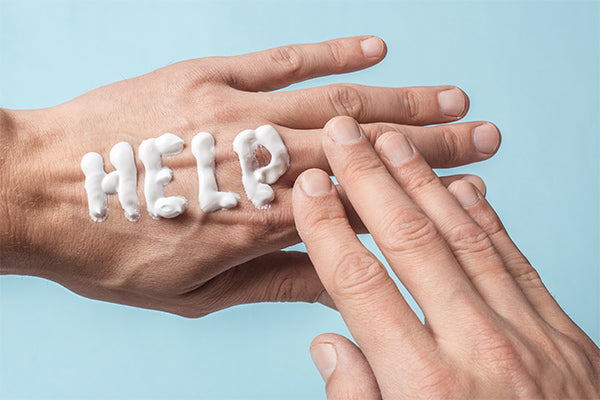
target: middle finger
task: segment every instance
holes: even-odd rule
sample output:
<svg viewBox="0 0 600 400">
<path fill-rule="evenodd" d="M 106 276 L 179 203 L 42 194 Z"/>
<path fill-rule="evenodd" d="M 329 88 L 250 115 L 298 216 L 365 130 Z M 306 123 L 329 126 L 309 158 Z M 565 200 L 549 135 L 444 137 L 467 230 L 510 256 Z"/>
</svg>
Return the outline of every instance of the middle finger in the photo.
<svg viewBox="0 0 600 400">
<path fill-rule="evenodd" d="M 327 121 L 336 116 L 349 116 L 362 123 L 376 122 L 380 121 L 413 125 L 425 125 L 449 122 L 459 120 L 467 113 L 469 106 L 469 99 L 463 91 L 454 86 L 410 87 L 393 88 L 389 87 L 374 87 L 355 84 L 336 84 L 299 90 L 257 94 L 254 100 L 265 113 L 267 118 L 280 125 L 298 129 L 306 129 L 319 128 L 325 125 Z"/>
</svg>

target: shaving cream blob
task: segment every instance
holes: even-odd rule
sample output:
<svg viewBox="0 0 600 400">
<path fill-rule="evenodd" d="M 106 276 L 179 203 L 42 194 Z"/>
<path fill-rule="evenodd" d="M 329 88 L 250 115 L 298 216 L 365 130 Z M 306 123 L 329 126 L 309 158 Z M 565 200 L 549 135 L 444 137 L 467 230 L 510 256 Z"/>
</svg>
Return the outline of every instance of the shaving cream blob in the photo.
<svg viewBox="0 0 600 400">
<path fill-rule="evenodd" d="M 139 151 L 139 157 L 144 166 L 145 170 L 144 192 L 148 211 L 151 217 L 157 219 L 161 217 L 166 218 L 173 218 L 183 213 L 187 207 L 187 200 L 181 196 L 176 196 L 164 197 L 164 186 L 168 184 L 172 179 L 172 169 L 162 166 L 161 156 L 170 156 L 178 154 L 183 150 L 184 144 L 183 140 L 174 134 L 166 133 L 159 137 L 145 140 L 140 144 Z"/>
<path fill-rule="evenodd" d="M 107 194 L 117 193 L 126 218 L 135 222 L 140 216 L 138 207 L 137 186 L 137 171 L 132 146 L 125 142 L 120 142 L 111 149 L 110 160 L 116 170 L 107 174 L 104 170 L 104 163 L 101 155 L 94 152 L 87 153 L 80 163 L 85 176 L 85 187 L 88 197 L 89 214 L 94 221 L 100 222 L 106 219 L 108 213 L 107 200 Z"/>
<path fill-rule="evenodd" d="M 233 145 L 233 149 L 238 155 L 242 172 L 242 182 L 247 195 L 256 208 L 263 209 L 268 208 L 270 203 L 274 198 L 274 191 L 270 185 L 276 182 L 287 170 L 290 164 L 289 154 L 278 132 L 271 125 L 264 125 L 254 130 L 246 130 L 238 134 L 234 140 Z M 255 167 L 255 158 L 254 153 L 258 145 L 261 145 L 271 153 L 271 159 L 268 165 L 258 168 Z"/>
</svg>

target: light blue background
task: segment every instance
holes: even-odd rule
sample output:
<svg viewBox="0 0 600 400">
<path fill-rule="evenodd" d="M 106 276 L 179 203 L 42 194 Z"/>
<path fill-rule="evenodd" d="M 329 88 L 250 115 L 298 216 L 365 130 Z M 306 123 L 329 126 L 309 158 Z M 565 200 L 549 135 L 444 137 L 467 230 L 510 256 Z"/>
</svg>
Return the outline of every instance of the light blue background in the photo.
<svg viewBox="0 0 600 400">
<path fill-rule="evenodd" d="M 316 1 L 312 2 L 256 1 L 60 1 L 0 0 L 0 107 L 30 108 L 54 105 L 103 84 L 138 75 L 178 60 L 213 55 L 231 55 L 289 43 L 317 41 L 355 34 L 376 34 L 387 40 L 389 55 L 380 66 L 350 75 L 320 79 L 309 85 L 347 81 L 389 86 L 457 84 L 470 95 L 472 107 L 467 120 L 491 119 L 503 132 L 503 144 L 496 158 L 463 169 L 481 175 L 487 183 L 489 196 L 517 243 L 538 269 L 548 287 L 569 314 L 597 343 L 600 339 L 599 240 L 599 2 L 432 2 Z M 84 299 L 49 281 L 25 277 L 1 277 L 0 282 L 0 398 L 204 398 L 293 399 L 324 398 L 322 381 L 311 362 L 307 348 L 312 338 L 323 331 L 346 332 L 338 314 L 315 304 L 277 304 L 241 306 L 195 320 Z"/>
</svg>

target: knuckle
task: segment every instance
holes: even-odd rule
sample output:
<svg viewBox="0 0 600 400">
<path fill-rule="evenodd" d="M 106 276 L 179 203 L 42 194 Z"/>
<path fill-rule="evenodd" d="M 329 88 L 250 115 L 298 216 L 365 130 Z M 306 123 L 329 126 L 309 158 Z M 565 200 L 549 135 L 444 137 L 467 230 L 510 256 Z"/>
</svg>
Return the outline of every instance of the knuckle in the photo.
<svg viewBox="0 0 600 400">
<path fill-rule="evenodd" d="M 279 302 L 288 302 L 293 301 L 298 299 L 298 294 L 301 294 L 302 292 L 296 283 L 296 280 L 292 277 L 285 277 L 276 281 L 272 285 L 271 293 L 273 294 L 272 299 L 270 295 L 268 298 L 269 300 Z"/>
<path fill-rule="evenodd" d="M 423 100 L 421 95 L 415 90 L 408 89 L 402 92 L 402 104 L 404 104 L 406 114 L 412 123 L 423 123 L 425 120 L 425 114 L 424 109 L 422 106 Z"/>
<path fill-rule="evenodd" d="M 209 58 L 185 60 L 173 64 L 175 73 L 168 74 L 169 79 L 169 86 L 173 86 L 177 87 L 182 85 L 187 86 L 197 87 L 207 83 L 212 83 L 224 80 L 221 70 L 217 66 L 223 61 L 224 57 L 209 57 Z"/>
<path fill-rule="evenodd" d="M 339 261 L 335 267 L 332 281 L 332 292 L 339 295 L 346 296 L 362 296 L 367 295 L 383 285 L 388 278 L 386 269 L 371 255 L 364 252 L 352 252 L 343 256 Z"/>
<path fill-rule="evenodd" d="M 240 237 L 248 238 L 245 241 L 252 244 L 261 244 L 272 243 L 275 241 L 287 239 L 290 235 L 295 233 L 291 209 L 284 212 L 274 213 L 256 212 L 252 211 L 247 215 L 246 222 L 243 226 L 240 226 Z"/>
<path fill-rule="evenodd" d="M 470 222 L 466 222 L 458 225 L 452 228 L 447 235 L 447 239 L 455 252 L 471 254 L 476 253 L 489 252 L 493 250 L 494 248 L 491 240 L 484 230 L 480 228 L 477 224 Z"/>
<path fill-rule="evenodd" d="M 453 129 L 448 127 L 443 127 L 445 128 L 441 128 L 441 133 L 439 143 L 439 147 L 442 153 L 448 164 L 453 166 L 461 164 L 461 145 L 459 137 Z"/>
<path fill-rule="evenodd" d="M 477 347 L 481 358 L 488 358 L 492 360 L 511 358 L 516 354 L 512 344 L 505 335 L 501 334 L 495 329 L 488 327 L 486 327 L 480 331 Z"/>
<path fill-rule="evenodd" d="M 513 372 L 522 368 L 519 354 L 514 344 L 506 334 L 502 332 L 501 328 L 490 321 L 479 321 L 479 326 L 471 331 L 471 337 L 474 341 L 473 349 L 475 352 L 475 358 L 481 362 L 482 366 L 486 366 L 493 370 Z"/>
<path fill-rule="evenodd" d="M 519 268 L 513 271 L 513 275 L 514 279 L 518 282 L 520 287 L 524 289 L 535 289 L 539 288 L 544 287 L 543 283 L 539 274 L 533 267 L 527 264 L 523 264 L 522 268 Z"/>
<path fill-rule="evenodd" d="M 222 100 L 210 95 L 205 95 L 203 113 L 207 121 L 213 121 L 217 123 L 231 122 L 234 121 L 239 120 L 240 116 L 247 112 L 247 108 L 238 102 L 230 102 L 225 105 L 222 104 Z M 193 109 L 194 114 L 197 109 Z M 190 114 L 190 118 L 193 118 Z"/>
<path fill-rule="evenodd" d="M 402 177 L 402 186 L 407 191 L 416 192 L 430 187 L 436 183 L 438 179 L 434 172 L 429 169 L 425 170 L 416 164 L 420 159 L 416 158 L 411 165 L 410 163 L 404 168 L 400 169 L 400 173 Z M 418 173 L 414 172 L 418 169 Z"/>
<path fill-rule="evenodd" d="M 301 53 L 297 47 L 291 46 L 284 46 L 272 50 L 270 54 L 270 58 L 272 62 L 282 68 L 287 74 L 292 75 L 297 75 L 301 72 L 303 65 L 303 57 Z"/>
<path fill-rule="evenodd" d="M 318 240 L 334 231 L 339 232 L 344 229 L 351 229 L 347 218 L 341 205 L 333 207 L 328 207 L 321 204 L 313 204 L 303 212 L 304 217 L 303 228 L 303 236 L 314 240 Z M 292 227 L 294 222 L 292 221 Z"/>
<path fill-rule="evenodd" d="M 421 211 L 411 208 L 404 208 L 388 213 L 389 217 L 380 223 L 384 225 L 378 230 L 381 232 L 381 246 L 383 251 L 393 254 L 400 254 L 408 250 L 415 251 L 431 243 L 436 237 L 438 233 L 434 225 Z"/>
<path fill-rule="evenodd" d="M 425 373 L 419 375 L 417 380 L 415 380 L 415 392 L 418 393 L 419 397 L 432 399 L 451 398 L 465 398 L 466 392 L 463 391 L 454 373 L 446 368 L 442 368 L 438 366 L 434 366 L 427 369 Z"/>
<path fill-rule="evenodd" d="M 489 344 L 482 353 L 482 361 L 488 365 L 490 370 L 498 372 L 501 375 L 506 375 L 510 376 L 524 369 L 520 356 L 512 343 L 507 339 L 500 339 L 496 338 L 495 343 Z"/>
<path fill-rule="evenodd" d="M 505 230 L 502 223 L 496 214 L 490 209 L 488 210 L 484 210 L 480 215 L 478 219 L 479 224 L 485 231 L 489 237 L 494 237 L 500 234 Z"/>
<path fill-rule="evenodd" d="M 262 297 L 262 301 L 277 302 L 296 302 L 300 301 L 314 303 L 323 290 L 320 284 L 316 284 L 314 269 L 310 269 L 311 275 L 307 274 L 303 271 L 297 270 L 291 271 L 287 270 L 275 275 L 271 281 L 266 287 L 266 291 Z"/>
<path fill-rule="evenodd" d="M 328 235 L 332 230 L 339 230 L 339 228 L 343 228 L 348 227 L 348 221 L 345 216 L 341 215 L 337 213 L 325 213 L 321 212 L 315 214 L 309 221 L 309 228 L 313 235 L 314 236 L 324 235 Z"/>
<path fill-rule="evenodd" d="M 355 119 L 360 119 L 363 111 L 363 99 L 360 93 L 357 89 L 347 85 L 341 85 L 339 86 L 334 86 L 329 92 L 329 100 L 337 115 L 349 116 Z"/>
<path fill-rule="evenodd" d="M 348 62 L 348 58 L 344 49 L 340 42 L 336 41 L 330 41 L 325 43 L 328 55 L 329 55 L 329 62 L 333 65 L 339 69 L 346 69 Z"/>
<path fill-rule="evenodd" d="M 516 374 L 516 371 L 520 371 L 523 370 L 523 366 L 519 356 L 514 347 L 506 341 L 497 343 L 492 347 L 488 347 L 483 360 L 482 361 L 488 365 L 489 369 L 501 375 L 506 375 L 510 376 Z"/>
<path fill-rule="evenodd" d="M 573 338 L 569 337 L 562 333 L 556 332 L 556 341 L 559 348 L 560 348 L 564 358 L 568 364 L 573 367 L 576 373 L 580 376 L 586 376 L 599 368 L 593 366 L 598 363 L 598 352 L 593 350 L 594 348 L 585 344 L 581 344 Z M 587 347 L 590 351 L 586 350 Z M 586 337 L 585 339 L 590 339 Z"/>
<path fill-rule="evenodd" d="M 385 168 L 376 157 L 369 157 L 365 152 L 360 149 L 349 149 L 346 158 L 348 160 L 352 160 L 352 162 L 348 162 L 342 166 L 343 170 L 341 175 L 343 175 L 347 181 L 358 182 L 364 182 L 381 173 L 387 171 Z"/>
</svg>

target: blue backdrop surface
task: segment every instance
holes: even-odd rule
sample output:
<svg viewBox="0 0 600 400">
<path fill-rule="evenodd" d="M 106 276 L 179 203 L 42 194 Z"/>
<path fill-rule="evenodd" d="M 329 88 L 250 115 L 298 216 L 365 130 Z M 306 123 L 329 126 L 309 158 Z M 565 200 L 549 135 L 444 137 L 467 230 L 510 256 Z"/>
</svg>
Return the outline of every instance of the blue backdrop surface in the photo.
<svg viewBox="0 0 600 400">
<path fill-rule="evenodd" d="M 482 175 L 488 186 L 488 198 L 498 211 L 516 242 L 537 268 L 547 286 L 567 312 L 597 343 L 600 339 L 599 185 L 599 116 L 600 2 L 444 2 L 364 1 L 114 1 L 0 0 L 0 108 L 36 108 L 57 104 L 100 85 L 135 76 L 179 60 L 214 55 L 232 55 L 290 43 L 318 41 L 343 36 L 372 33 L 387 40 L 389 57 L 373 69 L 348 75 L 324 78 L 294 87 L 340 82 L 393 86 L 457 84 L 470 95 L 472 108 L 465 120 L 492 120 L 503 132 L 503 145 L 494 159 L 457 170 Z M 315 335 L 329 331 L 347 334 L 339 314 L 315 304 L 273 304 L 240 306 L 197 320 L 84 299 L 51 282 L 31 277 L 0 277 L 0 398 L 99 399 L 198 398 L 295 399 L 324 398 L 322 382 L 310 359 L 308 345 Z M 368 236 L 363 240 L 374 248 Z"/>
</svg>

